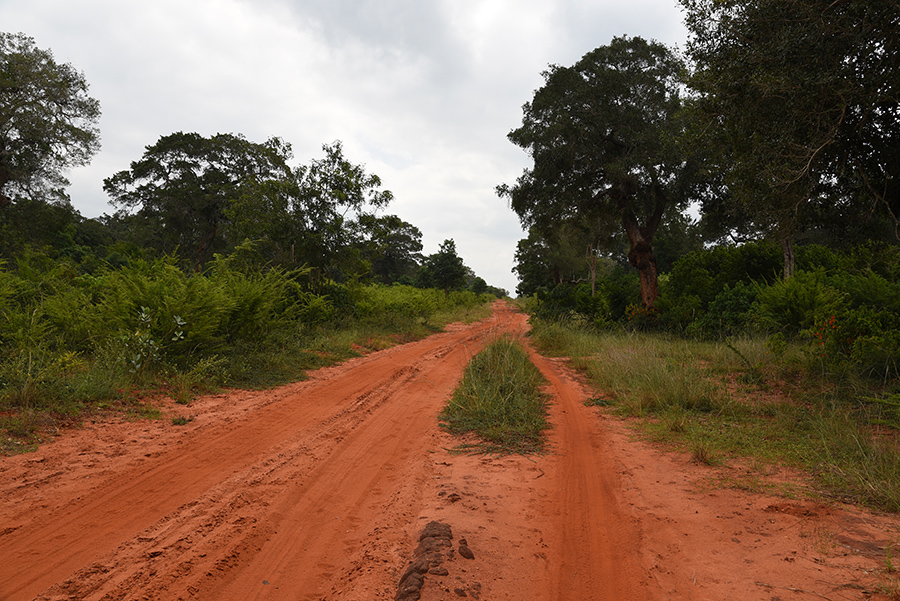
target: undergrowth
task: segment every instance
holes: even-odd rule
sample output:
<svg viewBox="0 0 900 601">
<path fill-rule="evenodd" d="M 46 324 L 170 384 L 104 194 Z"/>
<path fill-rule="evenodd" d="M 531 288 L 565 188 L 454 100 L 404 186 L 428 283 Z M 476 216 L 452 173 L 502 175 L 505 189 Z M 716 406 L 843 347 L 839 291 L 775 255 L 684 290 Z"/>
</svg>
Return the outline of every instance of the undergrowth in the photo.
<svg viewBox="0 0 900 601">
<path fill-rule="evenodd" d="M 532 364 L 520 343 L 505 337 L 490 343 L 472 359 L 466 368 L 461 382 L 441 415 L 441 425 L 456 435 L 473 433 L 479 441 L 458 446 L 461 451 L 516 453 L 540 453 L 544 447 L 543 431 L 547 428 L 546 415 L 546 395 L 540 390 L 544 380 L 538 369 Z"/>
<path fill-rule="evenodd" d="M 188 274 L 177 268 L 173 257 L 150 261 L 136 260 L 124 267 L 99 269 L 94 274 L 80 274 L 72 265 L 38 256 L 36 265 L 13 272 L 0 265 L 0 454 L 32 449 L 50 429 L 45 423 L 66 423 L 97 411 L 124 411 L 127 415 L 154 416 L 152 410 L 134 409 L 163 394 L 185 406 L 197 395 L 224 387 L 260 389 L 300 380 L 307 371 L 375 350 L 421 338 L 438 331 L 451 321 L 473 321 L 488 316 L 493 296 L 412 287 L 332 283 L 313 293 L 304 270 L 262 269 L 250 272 L 220 257 L 203 274 Z"/>
<path fill-rule="evenodd" d="M 747 337 L 718 342 L 689 340 L 657 333 L 599 330 L 574 327 L 570 324 L 536 321 L 531 333 L 542 352 L 571 357 L 575 366 L 584 372 L 598 393 L 592 403 L 610 406 L 619 416 L 638 419 L 647 435 L 689 452 L 696 462 L 715 465 L 738 459 L 757 464 L 781 465 L 800 469 L 811 475 L 815 493 L 900 513 L 900 413 L 897 402 L 897 382 L 872 382 L 845 372 L 829 371 L 816 356 L 797 343 L 774 353 L 764 339 Z"/>
</svg>

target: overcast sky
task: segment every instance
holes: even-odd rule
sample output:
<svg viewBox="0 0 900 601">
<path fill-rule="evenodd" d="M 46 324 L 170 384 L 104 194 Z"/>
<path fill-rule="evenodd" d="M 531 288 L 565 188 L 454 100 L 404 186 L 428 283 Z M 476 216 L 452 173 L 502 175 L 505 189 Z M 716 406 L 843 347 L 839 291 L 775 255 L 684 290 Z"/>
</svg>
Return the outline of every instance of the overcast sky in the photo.
<svg viewBox="0 0 900 601">
<path fill-rule="evenodd" d="M 527 154 L 506 139 L 506 134 L 521 123 L 521 107 L 542 84 L 541 72 L 550 64 L 571 65 L 587 52 L 621 35 L 649 37 L 674 46 L 683 46 L 686 35 L 675 0 L 0 0 L 0 28 L 7 32 L 23 32 L 33 37 L 38 47 L 52 50 L 57 61 L 71 63 L 90 83 L 90 94 L 101 102 L 102 149 L 89 166 L 70 172 L 72 204 L 87 218 L 114 211 L 102 189 L 102 180 L 140 158 L 145 147 L 173 132 L 238 133 L 257 143 L 277 135 L 293 145 L 295 165 L 322 157 L 321 145 L 342 140 L 345 157 L 379 176 L 396 198 L 385 212 L 395 214 L 423 231 L 424 254 L 435 253 L 443 240 L 453 238 L 465 263 L 490 284 L 514 292 L 517 280 L 511 271 L 516 244 L 524 235 L 515 215 L 493 190 L 499 183 L 512 183 L 528 164 Z"/>
</svg>

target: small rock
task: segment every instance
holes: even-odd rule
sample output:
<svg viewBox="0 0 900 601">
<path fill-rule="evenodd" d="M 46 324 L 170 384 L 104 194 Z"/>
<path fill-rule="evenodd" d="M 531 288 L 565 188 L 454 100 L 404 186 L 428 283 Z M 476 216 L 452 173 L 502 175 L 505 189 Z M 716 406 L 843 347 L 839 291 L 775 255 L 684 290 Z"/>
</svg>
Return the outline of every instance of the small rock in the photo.
<svg viewBox="0 0 900 601">
<path fill-rule="evenodd" d="M 463 557 L 467 559 L 474 559 L 474 554 L 468 546 L 465 541 L 466 540 L 461 538 L 458 553 Z"/>
</svg>

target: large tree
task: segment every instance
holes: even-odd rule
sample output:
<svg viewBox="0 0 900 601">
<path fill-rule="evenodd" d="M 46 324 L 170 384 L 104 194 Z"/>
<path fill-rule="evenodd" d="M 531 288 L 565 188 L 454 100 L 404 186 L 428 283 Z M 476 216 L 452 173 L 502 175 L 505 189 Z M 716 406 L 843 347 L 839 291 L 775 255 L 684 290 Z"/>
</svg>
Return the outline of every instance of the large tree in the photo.
<svg viewBox="0 0 900 601">
<path fill-rule="evenodd" d="M 43 201 L 68 200 L 64 188 L 70 183 L 63 174 L 66 169 L 87 164 L 100 146 L 97 124 L 100 116 L 99 102 L 88 95 L 88 85 L 83 75 L 71 65 L 57 63 L 50 51 L 37 48 L 33 39 L 21 33 L 13 34 L 0 32 L 0 210 L 9 205 L 17 198 L 26 197 Z"/>
<path fill-rule="evenodd" d="M 508 198 L 524 227 L 537 226 L 545 230 L 554 222 L 589 219 L 601 233 L 624 232 L 629 242 L 628 260 L 640 273 L 642 303 L 652 307 L 658 295 L 657 269 L 652 242 L 667 209 L 688 201 L 691 173 L 675 142 L 680 127 L 677 115 L 681 107 L 680 89 L 684 66 L 666 46 L 639 38 L 620 37 L 588 53 L 572 67 L 551 66 L 544 74 L 545 84 L 524 107 L 523 125 L 509 134 L 510 140 L 530 153 L 534 167 L 526 170 L 513 186 L 500 185 L 497 192 Z"/>
<path fill-rule="evenodd" d="M 141 160 L 131 163 L 130 169 L 119 172 L 104 181 L 104 190 L 110 195 L 112 203 L 126 209 L 138 209 L 138 216 L 148 222 L 158 238 L 159 249 L 166 252 L 181 251 L 197 270 L 216 252 L 226 248 L 222 231 L 229 221 L 228 208 L 233 202 L 252 191 L 257 192 L 268 183 L 291 184 L 292 172 L 286 161 L 290 159 L 290 146 L 277 137 L 260 144 L 251 142 L 241 135 L 220 134 L 207 138 L 195 133 L 178 132 L 161 138 L 155 144 L 147 147 Z"/>
<path fill-rule="evenodd" d="M 393 192 L 383 189 L 381 179 L 375 174 L 366 172 L 365 165 L 352 163 L 344 156 L 342 143 L 337 141 L 332 144 L 323 145 L 324 158 L 312 160 L 309 166 L 298 169 L 296 175 L 300 191 L 299 203 L 294 208 L 294 218 L 305 224 L 304 237 L 297 242 L 302 245 L 306 262 L 330 278 L 337 280 L 346 275 L 360 275 L 365 268 L 353 237 L 356 220 L 365 215 L 373 215 L 393 201 Z"/>
<path fill-rule="evenodd" d="M 786 277 L 793 273 L 793 237 L 818 221 L 841 215 L 857 221 L 877 207 L 895 220 L 900 204 L 900 68 L 900 4 L 893 0 L 679 0 L 686 10 L 686 21 L 692 36 L 687 47 L 696 69 L 689 82 L 697 94 L 693 106 L 699 119 L 695 144 L 717 147 L 720 160 L 715 167 L 724 177 L 733 206 L 717 208 L 749 220 L 753 229 L 778 237 L 784 248 Z"/>
</svg>

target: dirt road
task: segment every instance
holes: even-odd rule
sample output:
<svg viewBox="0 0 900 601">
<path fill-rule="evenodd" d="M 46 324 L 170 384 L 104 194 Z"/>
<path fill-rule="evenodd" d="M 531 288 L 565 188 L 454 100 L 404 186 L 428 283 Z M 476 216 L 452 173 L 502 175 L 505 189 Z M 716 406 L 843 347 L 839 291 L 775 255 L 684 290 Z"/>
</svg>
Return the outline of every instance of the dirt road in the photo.
<svg viewBox="0 0 900 601">
<path fill-rule="evenodd" d="M 63 599 L 334 600 L 393 599 L 425 525 L 434 520 L 451 526 L 455 545 L 440 569 L 425 575 L 421 599 L 612 600 L 649 599 L 886 599 L 885 548 L 900 540 L 896 519 L 846 507 L 772 497 L 711 485 L 723 471 L 693 464 L 680 454 L 664 453 L 633 437 L 623 424 L 582 403 L 589 394 L 561 361 L 532 356 L 552 385 L 552 452 L 539 458 L 462 456 L 448 451 L 458 443 L 439 428 L 436 419 L 471 356 L 495 335 L 524 333 L 525 317 L 499 304 L 490 320 L 467 326 L 455 325 L 440 334 L 318 371 L 307 381 L 272 391 L 230 393 L 199 398 L 187 408 L 168 403 L 167 411 L 194 417 L 186 426 L 174 426 L 171 420 L 93 423 L 63 433 L 36 453 L 0 459 L 0 600 Z M 458 540 L 465 539 L 473 558 L 457 553 Z"/>
</svg>

